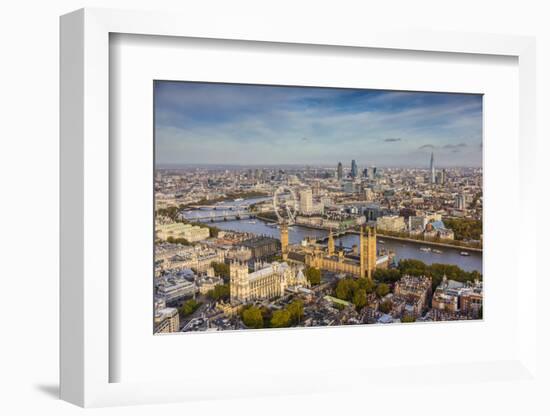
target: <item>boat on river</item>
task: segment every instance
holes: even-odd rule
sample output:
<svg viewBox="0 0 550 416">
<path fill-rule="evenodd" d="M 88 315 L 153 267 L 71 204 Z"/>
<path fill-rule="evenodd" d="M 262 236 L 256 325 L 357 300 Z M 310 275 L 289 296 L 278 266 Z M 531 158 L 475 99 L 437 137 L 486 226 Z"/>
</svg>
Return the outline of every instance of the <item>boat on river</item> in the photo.
<svg viewBox="0 0 550 416">
<path fill-rule="evenodd" d="M 432 249 L 432 252 L 437 254 L 441 254 L 444 252 L 438 249 Z"/>
<path fill-rule="evenodd" d="M 424 252 L 431 252 L 431 249 L 428 247 L 421 247 L 420 250 Z"/>
<path fill-rule="evenodd" d="M 460 252 L 460 255 L 463 256 L 470 256 L 470 254 L 468 253 L 469 252 L 464 251 Z"/>
</svg>

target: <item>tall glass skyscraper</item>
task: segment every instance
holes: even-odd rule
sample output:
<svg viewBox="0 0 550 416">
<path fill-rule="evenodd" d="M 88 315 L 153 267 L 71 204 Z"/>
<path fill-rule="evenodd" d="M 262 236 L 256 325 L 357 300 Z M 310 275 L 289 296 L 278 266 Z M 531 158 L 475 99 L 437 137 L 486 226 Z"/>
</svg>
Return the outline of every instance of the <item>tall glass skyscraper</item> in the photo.
<svg viewBox="0 0 550 416">
<path fill-rule="evenodd" d="M 433 185 L 436 181 L 435 169 L 434 160 L 434 154 L 432 151 L 430 161 L 430 181 Z"/>
<path fill-rule="evenodd" d="M 351 176 L 354 180 L 358 175 L 358 168 L 355 160 L 352 160 L 351 163 Z"/>
<path fill-rule="evenodd" d="M 337 178 L 340 182 L 343 178 L 343 166 L 341 162 L 338 162 L 337 169 Z"/>
</svg>

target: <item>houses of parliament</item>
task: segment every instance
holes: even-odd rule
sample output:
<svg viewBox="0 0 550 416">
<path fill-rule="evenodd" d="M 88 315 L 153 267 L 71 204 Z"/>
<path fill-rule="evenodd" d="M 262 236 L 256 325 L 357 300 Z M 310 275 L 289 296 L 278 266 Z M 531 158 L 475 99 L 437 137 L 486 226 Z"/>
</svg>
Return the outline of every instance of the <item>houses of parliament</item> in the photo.
<svg viewBox="0 0 550 416">
<path fill-rule="evenodd" d="M 344 273 L 359 278 L 365 278 L 372 280 L 373 271 L 377 268 L 386 268 L 390 260 L 388 255 L 377 256 L 376 230 L 374 226 L 368 225 L 362 225 L 359 232 L 359 248 L 352 254 L 345 254 L 342 249 L 336 251 L 334 238 L 332 230 L 329 235 L 327 246 L 314 242 L 303 245 L 289 245 L 288 225 L 284 222 L 280 227 L 280 238 L 282 258 L 282 262 L 274 262 L 270 264 L 256 264 L 253 272 L 249 272 L 247 263 L 234 262 L 230 263 L 230 290 L 231 302 L 245 302 L 282 296 L 286 288 L 293 285 L 308 287 L 309 284 L 301 269 L 305 262 L 306 266 L 336 273 Z"/>
<path fill-rule="evenodd" d="M 345 255 L 343 250 L 336 251 L 333 234 L 331 231 L 328 238 L 328 244 L 326 248 L 322 246 L 315 244 L 310 247 L 306 247 L 305 262 L 307 266 L 338 273 L 346 273 L 358 278 L 366 278 L 372 281 L 372 274 L 377 267 L 387 267 L 389 259 L 386 255 L 378 259 L 377 255 L 376 230 L 374 226 L 361 226 L 359 233 L 359 246 L 357 255 Z"/>
<path fill-rule="evenodd" d="M 283 257 L 284 260 L 291 252 L 295 251 L 303 255 L 305 264 L 308 266 L 336 273 L 343 273 L 351 275 L 358 278 L 367 278 L 371 281 L 374 270 L 378 267 L 387 267 L 389 260 L 389 256 L 385 255 L 377 258 L 376 227 L 369 225 L 362 225 L 359 232 L 359 248 L 352 254 L 346 255 L 342 249 L 336 251 L 333 231 L 329 233 L 327 246 L 315 243 L 306 245 L 305 247 L 288 247 L 288 228 L 281 226 L 281 242 Z"/>
</svg>

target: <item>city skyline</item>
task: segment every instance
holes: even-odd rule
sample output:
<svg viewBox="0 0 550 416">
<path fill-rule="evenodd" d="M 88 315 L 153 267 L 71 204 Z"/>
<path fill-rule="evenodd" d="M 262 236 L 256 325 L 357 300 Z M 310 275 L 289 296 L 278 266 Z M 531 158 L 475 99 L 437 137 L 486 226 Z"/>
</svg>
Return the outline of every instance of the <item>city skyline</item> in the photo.
<svg viewBox="0 0 550 416">
<path fill-rule="evenodd" d="M 293 168 L 291 169 L 307 168 L 332 169 L 337 170 L 338 163 L 342 163 L 344 171 L 351 171 L 351 160 L 340 160 L 335 164 L 331 164 L 325 163 L 321 164 L 289 163 L 279 163 L 271 164 L 267 163 L 257 164 L 242 164 L 220 163 L 188 163 L 174 164 L 170 163 L 162 165 L 157 164 L 156 169 L 167 170 L 173 170 L 191 168 L 211 168 L 237 169 L 256 168 L 270 169 L 281 168 Z M 431 171 L 430 159 L 425 166 L 398 166 L 362 163 L 356 160 L 358 168 L 374 167 L 388 169 L 399 169 L 422 170 Z M 434 162 L 434 167 L 436 170 L 441 169 L 481 169 L 481 166 L 459 166 L 457 165 L 439 166 Z"/>
<path fill-rule="evenodd" d="M 409 92 L 307 87 L 295 87 L 155 81 L 155 135 L 156 167 L 171 168 L 190 166 L 331 166 L 341 162 L 347 170 L 353 158 L 359 166 L 369 166 L 429 169 L 430 155 L 435 152 L 435 168 L 458 167 L 482 167 L 482 96 L 469 94 Z"/>
<path fill-rule="evenodd" d="M 154 95 L 155 156 L 154 195 L 155 216 L 154 289 L 154 333 L 179 333 L 447 321 L 483 319 L 483 224 L 482 95 L 156 81 Z"/>
</svg>

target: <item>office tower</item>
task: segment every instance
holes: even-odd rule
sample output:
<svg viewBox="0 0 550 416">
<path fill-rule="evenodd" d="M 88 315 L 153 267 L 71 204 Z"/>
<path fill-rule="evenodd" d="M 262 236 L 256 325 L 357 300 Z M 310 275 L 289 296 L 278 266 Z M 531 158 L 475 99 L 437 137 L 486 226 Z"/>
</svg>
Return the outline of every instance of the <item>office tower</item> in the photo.
<svg viewBox="0 0 550 416">
<path fill-rule="evenodd" d="M 364 168 L 362 172 L 363 179 L 364 178 L 368 178 L 368 168 Z"/>
<path fill-rule="evenodd" d="M 303 214 L 309 214 L 312 212 L 313 206 L 312 189 L 308 188 L 301 191 L 300 192 L 300 212 Z"/>
<path fill-rule="evenodd" d="M 358 172 L 358 168 L 355 160 L 352 160 L 351 163 L 351 175 L 352 179 L 355 179 L 357 176 Z"/>
<path fill-rule="evenodd" d="M 365 191 L 365 199 L 367 202 L 371 202 L 373 198 L 373 194 L 372 189 L 368 188 L 367 188 L 363 191 Z"/>
<path fill-rule="evenodd" d="M 375 179 L 377 174 L 377 170 L 376 166 L 373 166 L 372 169 L 372 179 Z"/>
<path fill-rule="evenodd" d="M 338 162 L 337 169 L 337 178 L 340 182 L 343 178 L 343 166 L 341 162 Z"/>
<path fill-rule="evenodd" d="M 317 196 L 320 194 L 321 188 L 320 182 L 321 181 L 317 180 L 313 183 L 313 193 L 316 197 Z"/>
<path fill-rule="evenodd" d="M 446 173 L 444 169 L 443 170 L 436 172 L 436 183 L 440 185 L 444 185 L 445 183 L 445 179 Z"/>
<path fill-rule="evenodd" d="M 367 168 L 368 171 L 367 176 L 370 179 L 368 180 L 372 180 L 374 179 L 373 166 Z"/>
<path fill-rule="evenodd" d="M 460 210 L 464 210 L 466 205 L 465 199 L 465 195 L 463 194 L 457 194 L 455 198 L 455 205 L 456 209 Z"/>
<path fill-rule="evenodd" d="M 434 159 L 434 155 L 432 151 L 430 161 L 430 183 L 434 184 L 435 182 L 435 170 Z"/>
</svg>

